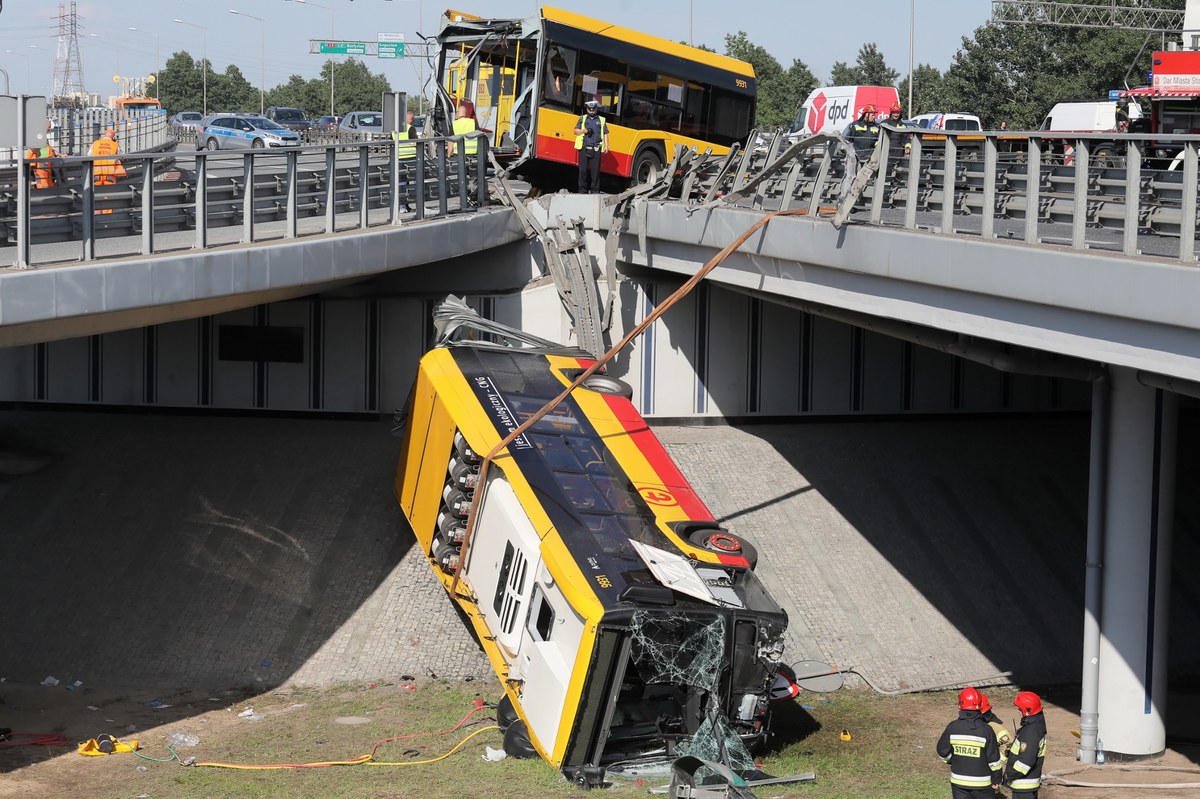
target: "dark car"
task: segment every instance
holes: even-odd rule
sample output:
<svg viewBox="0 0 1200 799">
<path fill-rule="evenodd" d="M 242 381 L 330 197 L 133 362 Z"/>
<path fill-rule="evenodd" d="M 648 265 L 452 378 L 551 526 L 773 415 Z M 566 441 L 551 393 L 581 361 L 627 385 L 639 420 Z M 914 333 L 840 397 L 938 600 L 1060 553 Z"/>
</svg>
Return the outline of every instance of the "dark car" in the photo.
<svg viewBox="0 0 1200 799">
<path fill-rule="evenodd" d="M 290 130 L 301 132 L 311 128 L 312 124 L 300 109 L 292 107 L 268 107 L 265 112 L 265 117 Z"/>
<path fill-rule="evenodd" d="M 313 129 L 320 130 L 336 130 L 340 122 L 340 117 L 331 115 L 325 115 L 320 117 L 312 123 Z"/>
</svg>

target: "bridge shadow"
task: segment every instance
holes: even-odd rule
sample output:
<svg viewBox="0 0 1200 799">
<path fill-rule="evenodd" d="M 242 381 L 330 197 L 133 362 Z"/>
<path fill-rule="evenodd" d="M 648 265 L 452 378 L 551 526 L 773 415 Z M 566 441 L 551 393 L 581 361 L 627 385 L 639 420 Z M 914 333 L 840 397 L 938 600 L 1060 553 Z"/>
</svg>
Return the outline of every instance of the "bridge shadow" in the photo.
<svg viewBox="0 0 1200 799">
<path fill-rule="evenodd" d="M 11 410 L 0 415 L 0 449 L 55 453 L 59 460 L 33 473 L 0 478 L 0 563 L 5 563 L 1 594 L 0 726 L 59 733 L 76 740 L 179 720 L 285 685 L 490 674 L 485 658 L 464 656 L 476 647 L 412 539 L 390 489 L 399 447 L 386 422 L 303 418 L 161 415 Z M 0 760 L 1 772 L 68 750 L 26 747 Z M 55 687 L 38 684 L 48 675 L 60 681 Z"/>
</svg>

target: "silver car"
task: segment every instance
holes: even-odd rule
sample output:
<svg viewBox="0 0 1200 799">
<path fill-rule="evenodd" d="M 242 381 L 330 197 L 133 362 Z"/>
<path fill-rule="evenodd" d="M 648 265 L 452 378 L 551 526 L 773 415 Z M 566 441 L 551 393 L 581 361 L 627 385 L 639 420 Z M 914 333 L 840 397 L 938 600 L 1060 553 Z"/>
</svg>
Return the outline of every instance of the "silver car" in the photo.
<svg viewBox="0 0 1200 799">
<path fill-rule="evenodd" d="M 263 117 L 255 115 L 214 115 L 206 119 L 203 128 L 197 133 L 196 148 L 213 151 L 227 149 L 257 149 L 299 146 L 301 142 L 299 134 Z"/>
<path fill-rule="evenodd" d="M 339 131 L 343 133 L 368 135 L 377 134 L 382 134 L 382 127 L 383 117 L 382 112 L 355 111 L 346 115 L 339 124 Z"/>
<path fill-rule="evenodd" d="M 200 112 L 187 111 L 177 113 L 170 118 L 169 126 L 178 129 L 187 128 L 199 130 L 202 126 L 203 116 Z"/>
</svg>

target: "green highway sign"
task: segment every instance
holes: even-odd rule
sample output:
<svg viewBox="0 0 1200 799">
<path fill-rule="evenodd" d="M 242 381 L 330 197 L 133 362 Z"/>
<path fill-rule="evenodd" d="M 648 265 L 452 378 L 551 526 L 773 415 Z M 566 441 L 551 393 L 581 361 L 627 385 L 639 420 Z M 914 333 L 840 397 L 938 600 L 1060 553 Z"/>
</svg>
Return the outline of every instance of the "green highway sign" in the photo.
<svg viewBox="0 0 1200 799">
<path fill-rule="evenodd" d="M 320 42 L 319 54 L 367 55 L 367 42 L 361 42 L 339 41 L 337 42 Z"/>
<path fill-rule="evenodd" d="M 378 52 L 377 54 L 379 58 L 404 58 L 404 42 L 390 42 L 380 41 L 378 44 Z"/>
</svg>

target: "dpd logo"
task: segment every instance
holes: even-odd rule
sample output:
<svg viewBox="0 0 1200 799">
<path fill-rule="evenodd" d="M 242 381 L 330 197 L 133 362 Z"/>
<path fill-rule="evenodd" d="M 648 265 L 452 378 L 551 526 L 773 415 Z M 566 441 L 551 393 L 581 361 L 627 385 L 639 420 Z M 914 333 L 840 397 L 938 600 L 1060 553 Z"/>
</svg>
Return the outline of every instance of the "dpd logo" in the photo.
<svg viewBox="0 0 1200 799">
<path fill-rule="evenodd" d="M 828 109 L 828 115 L 830 124 L 840 128 L 844 123 L 848 123 L 850 110 L 850 100 L 848 99 L 841 103 L 831 104 Z"/>
<path fill-rule="evenodd" d="M 812 111 L 809 117 L 809 130 L 815 134 L 823 127 L 825 114 L 827 103 L 827 99 L 823 92 L 817 95 L 813 98 Z"/>
</svg>

